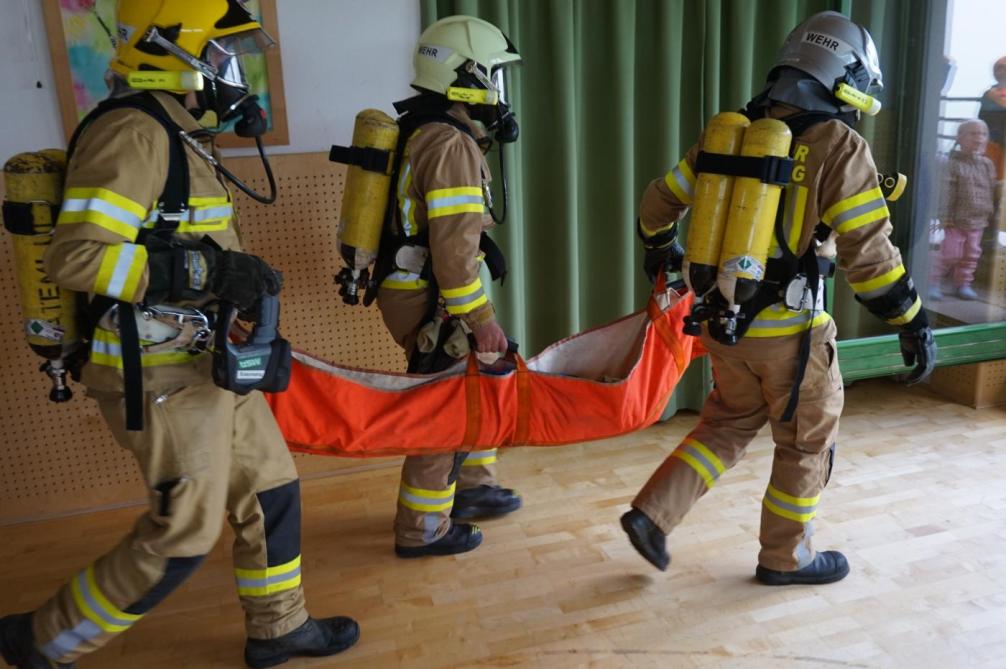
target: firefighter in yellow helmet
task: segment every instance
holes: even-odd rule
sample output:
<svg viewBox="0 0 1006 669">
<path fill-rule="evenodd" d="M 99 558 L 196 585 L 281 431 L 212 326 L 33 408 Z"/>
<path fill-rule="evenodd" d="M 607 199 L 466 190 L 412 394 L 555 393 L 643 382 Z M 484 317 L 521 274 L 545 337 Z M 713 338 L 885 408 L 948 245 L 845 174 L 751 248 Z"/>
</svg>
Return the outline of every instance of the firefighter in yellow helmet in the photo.
<svg viewBox="0 0 1006 669">
<path fill-rule="evenodd" d="M 83 379 L 117 441 L 135 456 L 149 491 L 150 505 L 127 536 L 107 554 L 86 565 L 34 612 L 0 619 L 0 650 L 5 661 L 19 668 L 67 666 L 131 627 L 187 578 L 216 544 L 225 514 L 235 533 L 233 558 L 237 592 L 246 615 L 245 662 L 252 667 L 274 666 L 296 655 L 331 655 L 352 646 L 360 635 L 356 622 L 346 616 L 315 620 L 307 614 L 301 582 L 299 475 L 261 392 L 231 392 L 211 379 L 211 354 L 199 345 L 217 299 L 253 315 L 280 290 L 280 275 L 259 258 L 241 252 L 231 194 L 213 159 L 212 137 L 200 126 L 237 119 L 237 132 L 256 137 L 264 130 L 263 116 L 243 76 L 243 55 L 269 45 L 269 38 L 238 0 L 120 0 L 117 13 L 119 43 L 109 74 L 113 96 L 82 127 L 71 147 L 64 202 L 45 262 L 48 275 L 62 287 L 92 295 L 93 336 Z M 131 349 L 126 334 L 137 327 L 137 378 L 130 379 Z M 217 332 L 229 330 L 228 318 Z"/>
<path fill-rule="evenodd" d="M 505 67 L 521 60 L 511 41 L 494 25 L 469 16 L 452 16 L 437 21 L 422 32 L 414 58 L 415 76 L 412 84 L 420 94 L 395 104 L 399 112 L 401 161 L 397 176 L 393 230 L 385 230 L 385 238 L 395 241 L 379 255 L 377 277 L 380 286 L 377 299 L 385 323 L 408 357 L 410 372 L 428 373 L 442 370 L 454 360 L 442 352 L 448 332 L 471 331 L 479 353 L 504 353 L 509 345 L 479 278 L 483 255 L 493 278 L 502 273 L 501 255 L 484 233 L 493 223 L 489 168 L 483 153 L 495 139 L 502 146 L 517 139 L 518 128 L 507 98 Z M 496 449 L 483 449 L 465 453 L 406 457 L 403 469 L 395 524 L 396 554 L 402 557 L 454 554 L 474 549 L 483 541 L 478 526 L 450 520 L 500 516 L 520 508 L 521 500 L 512 490 L 499 487 L 495 477 Z M 424 354 L 416 346 L 421 328 L 431 322 L 444 323 L 435 349 Z"/>
<path fill-rule="evenodd" d="M 935 365 L 936 347 L 922 304 L 897 249 L 888 239 L 892 226 L 869 146 L 853 128 L 862 113 L 876 113 L 880 107 L 873 95 L 881 86 L 881 74 L 874 42 L 865 29 L 833 11 L 813 15 L 789 34 L 765 88 L 744 110 L 753 128 L 758 119 L 781 119 L 792 133 L 791 169 L 771 252 L 756 294 L 734 313 L 714 281 L 703 296 L 702 341 L 710 353 L 716 385 L 702 409 L 700 422 L 653 474 L 620 521 L 631 542 L 644 558 L 663 571 L 670 562 L 665 538 L 697 500 L 742 457 L 749 442 L 769 422 L 776 447 L 771 475 L 762 503 L 757 579 L 766 585 L 821 584 L 843 579 L 850 570 L 840 551 L 816 551 L 810 542 L 821 494 L 832 474 L 843 391 L 837 356 L 835 323 L 823 308 L 823 280 L 830 268 L 829 248 L 834 249 L 858 300 L 873 314 L 897 328 L 905 364 L 914 366 L 908 383 L 925 380 Z M 650 183 L 640 205 L 641 232 L 651 265 L 670 261 L 675 225 L 697 196 L 696 175 L 730 173 L 711 164 L 729 162 L 722 149 L 710 152 L 708 132 L 666 176 Z"/>
</svg>

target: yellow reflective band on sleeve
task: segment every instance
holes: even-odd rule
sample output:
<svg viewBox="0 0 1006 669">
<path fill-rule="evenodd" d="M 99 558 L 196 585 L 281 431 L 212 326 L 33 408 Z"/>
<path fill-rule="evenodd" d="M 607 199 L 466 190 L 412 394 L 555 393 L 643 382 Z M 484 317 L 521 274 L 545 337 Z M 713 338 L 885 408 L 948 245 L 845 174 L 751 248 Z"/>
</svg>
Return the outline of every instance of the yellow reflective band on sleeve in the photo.
<svg viewBox="0 0 1006 669">
<path fill-rule="evenodd" d="M 665 183 L 678 200 L 683 204 L 692 204 L 695 181 L 695 177 L 691 167 L 684 157 L 679 163 L 666 174 L 664 179 Z"/>
<path fill-rule="evenodd" d="M 123 237 L 128 241 L 133 242 L 148 213 L 148 208 L 105 188 L 71 188 L 66 191 L 57 224 L 90 223 Z"/>
<path fill-rule="evenodd" d="M 94 576 L 93 565 L 89 565 L 86 569 L 78 574 L 71 582 L 71 593 L 75 604 L 82 615 L 107 633 L 118 633 L 126 630 L 143 616 L 123 612 L 109 601 L 97 586 Z"/>
<path fill-rule="evenodd" d="M 227 229 L 230 221 L 233 217 L 233 204 L 227 196 L 217 196 L 215 197 L 197 197 L 189 198 L 189 206 L 188 219 L 179 222 L 178 233 L 193 233 L 218 231 Z"/>
<path fill-rule="evenodd" d="M 148 254 L 146 247 L 129 243 L 123 243 L 107 246 L 104 251 L 93 289 L 95 293 L 128 302 L 135 302 L 135 295 L 144 270 L 147 264 Z"/>
<path fill-rule="evenodd" d="M 426 288 L 430 283 L 426 280 L 422 279 L 419 274 L 410 272 L 403 270 L 396 270 L 381 282 L 381 288 L 386 288 L 400 290 L 414 290 Z"/>
<path fill-rule="evenodd" d="M 889 217 L 889 212 L 882 192 L 879 186 L 872 189 L 838 202 L 827 210 L 822 217 L 822 221 L 831 227 L 839 234 L 844 234 L 863 226 Z"/>
<path fill-rule="evenodd" d="M 782 492 L 770 484 L 763 500 L 763 505 L 771 512 L 779 516 L 796 522 L 805 523 L 813 519 L 816 515 L 816 508 L 821 495 L 807 498 L 796 497 Z"/>
<path fill-rule="evenodd" d="M 887 321 L 886 322 L 892 325 L 899 326 L 904 325 L 912 321 L 921 309 L 922 307 L 921 299 L 917 297 L 914 303 L 905 313 L 898 317 Z"/>
<path fill-rule="evenodd" d="M 298 587 L 301 583 L 301 556 L 300 555 L 286 563 L 264 569 L 242 569 L 234 568 L 239 596 L 257 597 L 266 596 Z"/>
<path fill-rule="evenodd" d="M 447 288 L 441 289 L 441 294 L 444 298 L 446 311 L 453 315 L 460 315 L 468 313 L 488 302 L 480 278 L 476 277 L 474 281 L 464 286 L 457 288 Z"/>
<path fill-rule="evenodd" d="M 905 274 L 905 269 L 903 265 L 900 265 L 895 268 L 883 274 L 868 280 L 860 282 L 850 282 L 850 285 L 859 296 L 868 298 L 873 297 L 883 292 L 878 293 L 879 289 L 885 288 L 894 283 Z"/>
<path fill-rule="evenodd" d="M 485 206 L 482 188 L 475 186 L 466 186 L 432 190 L 426 193 L 425 197 L 427 208 L 427 218 L 429 219 L 461 213 L 485 213 Z"/>
<path fill-rule="evenodd" d="M 410 509 L 422 512 L 437 512 L 449 510 L 453 507 L 456 483 L 451 484 L 449 488 L 440 490 L 421 489 L 412 487 L 402 482 L 400 487 L 399 504 Z"/>
<path fill-rule="evenodd" d="M 472 451 L 467 454 L 462 464 L 463 467 L 470 466 L 485 466 L 497 462 L 498 458 L 497 453 L 497 449 L 491 449 L 480 451 Z"/>
</svg>

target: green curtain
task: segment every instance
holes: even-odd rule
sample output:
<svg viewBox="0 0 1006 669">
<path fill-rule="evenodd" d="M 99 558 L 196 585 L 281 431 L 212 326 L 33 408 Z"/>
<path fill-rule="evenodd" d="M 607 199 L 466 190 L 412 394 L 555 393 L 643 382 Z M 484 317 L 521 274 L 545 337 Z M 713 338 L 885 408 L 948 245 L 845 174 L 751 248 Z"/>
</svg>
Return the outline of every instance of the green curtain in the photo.
<svg viewBox="0 0 1006 669">
<path fill-rule="evenodd" d="M 491 289 L 503 326 L 520 340 L 524 353 L 533 353 L 553 341 L 624 315 L 644 305 L 649 288 L 641 269 L 642 255 L 634 228 L 639 199 L 648 182 L 663 175 L 694 142 L 707 119 L 721 110 L 741 108 L 760 88 L 789 29 L 811 14 L 828 8 L 845 12 L 885 39 L 883 57 L 895 54 L 899 18 L 906 14 L 909 2 L 871 0 L 478 0 L 420 0 L 423 27 L 449 14 L 470 14 L 492 22 L 510 36 L 522 55 L 523 65 L 511 74 L 512 95 L 521 129 L 520 141 L 506 149 L 510 201 L 507 223 L 492 234 L 508 256 L 512 272 L 504 286 Z M 700 407 L 711 382 L 707 366 L 693 365 L 668 409 Z M 877 121 L 866 132 L 892 135 L 890 145 L 897 146 L 895 121 Z M 840 292 L 839 310 L 859 309 L 848 295 Z M 490 166 L 498 170 L 495 156 L 490 156 Z"/>
</svg>

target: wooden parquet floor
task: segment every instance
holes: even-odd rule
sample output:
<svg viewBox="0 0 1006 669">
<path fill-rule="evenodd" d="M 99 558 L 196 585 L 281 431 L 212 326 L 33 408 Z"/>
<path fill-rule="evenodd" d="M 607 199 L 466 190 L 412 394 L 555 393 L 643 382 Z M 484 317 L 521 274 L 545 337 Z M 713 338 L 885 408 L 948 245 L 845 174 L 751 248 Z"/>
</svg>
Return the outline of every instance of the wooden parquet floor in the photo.
<svg viewBox="0 0 1006 669">
<path fill-rule="evenodd" d="M 616 522 L 637 489 L 697 418 L 689 414 L 628 437 L 556 449 L 520 449 L 506 454 L 502 477 L 522 492 L 526 507 L 510 518 L 484 523 L 486 541 L 478 551 L 458 557 L 403 561 L 393 557 L 391 529 L 397 480 L 394 464 L 304 482 L 304 583 L 314 615 L 350 614 L 360 620 L 363 638 L 353 650 L 334 658 L 290 662 L 289 668 L 464 667 L 705 667 L 804 669 L 823 667 L 1006 668 L 1006 412 L 1001 408 L 975 411 L 887 381 L 869 381 L 849 388 L 836 469 L 817 523 L 816 545 L 844 550 L 854 570 L 844 582 L 820 587 L 766 588 L 753 581 L 760 505 L 771 460 L 771 442 L 763 432 L 740 465 L 725 475 L 670 538 L 673 563 L 665 575 L 650 568 L 631 549 Z M 165 603 L 100 652 L 78 663 L 86 668 L 241 667 L 242 619 L 231 578 L 225 540 L 205 565 Z M 117 541 L 137 512 L 135 508 L 0 528 L 0 614 L 34 608 L 70 575 Z"/>
</svg>

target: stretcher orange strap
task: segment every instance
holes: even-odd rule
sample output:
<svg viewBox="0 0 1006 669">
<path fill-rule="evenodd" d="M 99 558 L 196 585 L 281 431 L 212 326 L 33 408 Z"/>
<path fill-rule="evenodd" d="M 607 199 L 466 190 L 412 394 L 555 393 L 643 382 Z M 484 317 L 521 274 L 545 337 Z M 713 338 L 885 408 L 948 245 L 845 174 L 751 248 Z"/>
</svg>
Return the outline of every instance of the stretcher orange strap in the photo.
<svg viewBox="0 0 1006 669">
<path fill-rule="evenodd" d="M 290 449 L 319 454 L 366 457 L 400 454 L 427 454 L 520 445 L 549 446 L 611 437 L 640 429 L 657 421 L 690 360 L 703 353 L 699 341 L 682 333 L 682 323 L 691 306 L 692 296 L 664 290 L 654 294 L 647 308 L 608 324 L 561 340 L 527 361 L 517 356 L 512 370 L 498 375 L 481 370 L 473 357 L 434 375 L 414 375 L 364 370 L 327 363 L 300 352 L 296 353 L 288 391 L 267 397 Z"/>
</svg>

